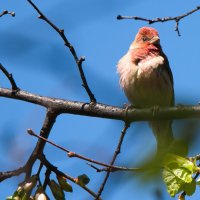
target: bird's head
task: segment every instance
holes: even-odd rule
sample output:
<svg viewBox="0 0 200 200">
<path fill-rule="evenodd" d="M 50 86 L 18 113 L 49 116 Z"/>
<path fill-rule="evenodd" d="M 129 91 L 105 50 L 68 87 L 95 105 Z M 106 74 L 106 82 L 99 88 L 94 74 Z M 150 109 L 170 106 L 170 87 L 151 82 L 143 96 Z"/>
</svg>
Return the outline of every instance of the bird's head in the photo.
<svg viewBox="0 0 200 200">
<path fill-rule="evenodd" d="M 130 49 L 136 49 L 141 48 L 156 49 L 160 48 L 160 39 L 157 30 L 153 29 L 155 28 L 147 27 L 144 27 L 140 28 L 136 36 L 134 41 L 133 42 L 130 47 Z"/>
</svg>

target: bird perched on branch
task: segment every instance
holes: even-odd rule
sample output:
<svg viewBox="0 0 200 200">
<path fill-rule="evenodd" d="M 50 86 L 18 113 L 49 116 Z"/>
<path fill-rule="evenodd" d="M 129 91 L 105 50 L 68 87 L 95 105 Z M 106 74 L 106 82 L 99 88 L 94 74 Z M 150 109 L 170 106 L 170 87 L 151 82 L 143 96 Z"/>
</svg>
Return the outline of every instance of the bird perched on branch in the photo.
<svg viewBox="0 0 200 200">
<path fill-rule="evenodd" d="M 139 30 L 134 40 L 130 46 L 128 52 L 119 60 L 117 68 L 120 78 L 120 85 L 124 91 L 128 99 L 133 106 L 137 108 L 147 108 L 155 106 L 165 107 L 174 106 L 174 99 L 173 78 L 172 74 L 167 57 L 163 52 L 160 43 L 160 39 L 158 33 L 154 28 L 148 27 L 143 27 L 139 29 Z M 157 141 L 157 149 L 166 149 L 173 140 L 172 126 L 172 121 L 168 120 L 160 120 L 158 121 L 151 121 L 150 124 Z"/>
</svg>

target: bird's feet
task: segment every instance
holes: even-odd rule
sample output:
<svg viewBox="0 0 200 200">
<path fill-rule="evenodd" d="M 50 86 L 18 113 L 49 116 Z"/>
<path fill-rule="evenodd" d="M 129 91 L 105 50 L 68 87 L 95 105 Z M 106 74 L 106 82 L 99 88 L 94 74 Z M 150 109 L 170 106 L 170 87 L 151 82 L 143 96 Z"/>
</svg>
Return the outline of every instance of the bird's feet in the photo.
<svg viewBox="0 0 200 200">
<path fill-rule="evenodd" d="M 135 107 L 131 104 L 128 104 L 124 103 L 123 105 L 123 109 L 124 108 L 126 113 L 127 113 L 129 109 L 133 109 Z"/>
<path fill-rule="evenodd" d="M 131 104 L 123 104 L 123 108 L 126 110 L 124 110 L 125 114 L 125 118 L 127 122 L 128 120 L 128 113 L 129 109 L 133 109 L 135 107 Z"/>
</svg>

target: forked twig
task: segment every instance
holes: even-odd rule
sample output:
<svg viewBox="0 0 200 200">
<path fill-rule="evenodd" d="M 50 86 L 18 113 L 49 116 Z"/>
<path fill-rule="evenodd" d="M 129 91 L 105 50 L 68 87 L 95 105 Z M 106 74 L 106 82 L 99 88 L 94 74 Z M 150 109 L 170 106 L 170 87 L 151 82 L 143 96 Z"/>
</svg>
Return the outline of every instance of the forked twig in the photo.
<svg viewBox="0 0 200 200">
<path fill-rule="evenodd" d="M 15 17 L 15 13 L 13 12 L 9 12 L 11 11 L 4 10 L 1 14 L 0 12 L 0 17 L 2 17 L 4 15 L 8 14 L 12 16 L 13 17 Z"/>
<path fill-rule="evenodd" d="M 125 136 L 126 132 L 130 125 L 128 125 L 130 124 L 125 122 L 124 128 L 122 129 L 120 138 L 116 149 L 112 159 L 110 163 L 110 165 L 113 165 L 117 157 L 121 150 L 121 146 Z M 107 181 L 111 172 L 112 171 L 107 171 L 103 181 L 99 189 L 98 194 L 95 200 L 99 200 L 100 195 L 101 197 L 102 191 L 103 191 Z"/>
<path fill-rule="evenodd" d="M 179 24 L 180 20 L 181 20 L 186 17 L 190 15 L 199 10 L 200 10 L 200 6 L 197 6 L 196 8 L 188 12 L 178 16 L 172 17 L 167 17 L 151 19 L 135 16 L 124 16 L 118 15 L 117 18 L 118 20 L 125 19 L 132 19 L 136 20 L 145 21 L 149 23 L 150 24 L 152 24 L 158 22 L 175 21 L 175 29 L 173 29 L 177 32 L 178 36 L 181 36 L 179 28 Z"/>
<path fill-rule="evenodd" d="M 67 154 L 70 158 L 72 157 L 76 157 L 83 160 L 87 161 L 91 163 L 94 163 L 98 165 L 107 167 L 99 171 L 108 171 L 112 172 L 119 171 L 142 171 L 147 169 L 135 168 L 128 168 L 119 166 L 115 166 L 111 165 L 95 160 L 89 158 L 84 156 L 71 151 L 45 138 L 41 136 L 40 136 L 33 132 L 33 130 L 29 129 L 27 131 L 30 135 L 38 138 L 58 148 L 65 152 L 67 152 Z M 86 163 L 90 166 L 94 168 L 96 168 L 93 165 Z"/>
<path fill-rule="evenodd" d="M 96 103 L 96 100 L 94 95 L 91 91 L 87 82 L 82 66 L 83 61 L 85 61 L 85 58 L 83 57 L 78 58 L 77 54 L 74 48 L 70 42 L 69 42 L 64 33 L 64 29 L 60 29 L 47 18 L 39 9 L 31 0 L 27 0 L 39 14 L 39 16 L 38 18 L 43 20 L 49 24 L 60 36 L 64 42 L 64 44 L 68 47 L 76 62 L 82 81 L 82 85 L 85 89 L 92 103 Z"/>
<path fill-rule="evenodd" d="M 97 196 L 98 195 L 94 193 L 94 192 L 84 185 L 81 185 L 76 182 L 76 178 L 71 177 L 71 176 L 66 174 L 59 170 L 58 169 L 58 168 L 50 163 L 43 154 L 43 156 L 42 154 L 39 158 L 40 160 L 47 169 L 53 172 L 58 176 L 60 176 L 58 175 L 62 176 L 76 184 L 82 188 L 86 191 L 91 195 L 96 198 Z"/>
<path fill-rule="evenodd" d="M 19 91 L 20 90 L 16 84 L 14 79 L 11 73 L 10 73 L 5 69 L 1 63 L 0 64 L 0 69 L 5 75 L 8 79 L 9 80 L 12 87 L 12 91 L 15 92 Z"/>
</svg>

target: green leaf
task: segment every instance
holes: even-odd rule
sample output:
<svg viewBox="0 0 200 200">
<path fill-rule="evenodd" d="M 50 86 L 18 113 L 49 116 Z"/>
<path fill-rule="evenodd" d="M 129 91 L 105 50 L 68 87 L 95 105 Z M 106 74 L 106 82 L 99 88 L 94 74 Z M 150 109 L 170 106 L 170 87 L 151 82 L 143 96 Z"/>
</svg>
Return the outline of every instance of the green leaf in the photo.
<svg viewBox="0 0 200 200">
<path fill-rule="evenodd" d="M 169 154 L 165 157 L 164 161 L 163 178 L 163 179 L 167 187 L 167 190 L 169 194 L 173 197 L 174 196 L 178 193 L 182 191 L 185 191 L 187 195 L 192 195 L 194 192 L 196 188 L 196 183 L 192 177 L 193 173 L 195 172 L 197 167 L 195 162 L 193 162 L 185 158 L 173 154 Z"/>
<path fill-rule="evenodd" d="M 15 197 L 9 196 L 11 197 L 7 197 L 6 200 L 21 200 L 21 198 L 19 197 Z"/>
<path fill-rule="evenodd" d="M 193 178 L 191 183 L 188 183 L 184 184 L 183 189 L 188 196 L 194 195 L 192 194 L 195 192 L 196 188 L 196 183 L 194 179 Z"/>
<path fill-rule="evenodd" d="M 182 168 L 177 168 L 173 169 L 173 171 L 174 175 L 180 179 L 185 183 L 191 183 L 192 181 L 192 174 L 187 168 L 181 167 Z"/>
<path fill-rule="evenodd" d="M 65 195 L 59 184 L 54 181 L 55 180 L 50 180 L 49 182 L 49 186 L 52 192 L 52 193 L 56 200 L 65 200 Z"/>
<path fill-rule="evenodd" d="M 57 179 L 62 189 L 66 191 L 67 192 L 73 192 L 73 188 L 72 187 L 67 181 L 65 177 L 61 176 L 57 176 Z"/>
<path fill-rule="evenodd" d="M 18 191 L 15 191 L 13 195 L 6 198 L 6 200 L 17 200 L 21 198 L 18 196 Z"/>
<path fill-rule="evenodd" d="M 23 199 L 24 200 L 28 199 L 28 194 L 25 192 L 21 186 L 20 185 L 16 191 L 15 191 L 13 195 L 6 198 L 6 200 L 22 200 Z"/>
<path fill-rule="evenodd" d="M 191 161 L 186 158 L 173 154 L 167 154 L 164 160 L 164 165 L 169 166 L 169 168 L 172 164 L 172 169 L 174 165 L 177 166 L 181 167 L 186 168 L 193 173 L 193 172 L 196 167 L 196 163 Z"/>
<path fill-rule="evenodd" d="M 30 194 L 29 194 L 26 192 L 25 192 L 21 199 L 22 200 L 29 200 Z"/>
<path fill-rule="evenodd" d="M 13 196 L 9 196 L 5 199 L 8 200 L 14 200 Z"/>
<path fill-rule="evenodd" d="M 182 186 L 183 182 L 174 175 L 173 171 L 172 171 L 168 169 L 164 169 L 163 172 L 163 179 L 165 183 L 167 186 L 167 190 L 170 195 L 171 196 L 173 197 L 182 190 Z"/>
<path fill-rule="evenodd" d="M 85 174 L 83 174 L 79 176 L 75 179 L 76 183 L 77 183 L 82 186 L 83 186 L 87 185 L 90 181 L 89 177 Z"/>
</svg>

